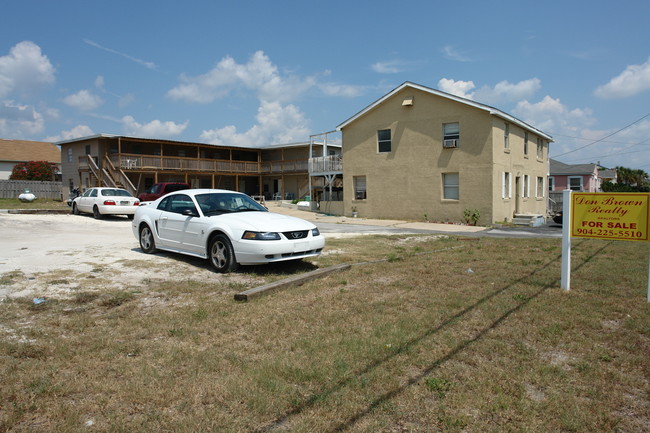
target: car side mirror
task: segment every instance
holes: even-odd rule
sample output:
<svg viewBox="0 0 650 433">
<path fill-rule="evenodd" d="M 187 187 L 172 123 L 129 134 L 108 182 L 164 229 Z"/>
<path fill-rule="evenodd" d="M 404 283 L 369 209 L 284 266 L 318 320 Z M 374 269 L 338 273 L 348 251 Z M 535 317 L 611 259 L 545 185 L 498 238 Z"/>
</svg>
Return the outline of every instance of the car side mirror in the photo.
<svg viewBox="0 0 650 433">
<path fill-rule="evenodd" d="M 191 216 L 193 217 L 198 216 L 198 215 L 195 210 L 191 209 L 185 209 L 184 211 L 183 209 L 182 215 L 187 216 Z"/>
</svg>

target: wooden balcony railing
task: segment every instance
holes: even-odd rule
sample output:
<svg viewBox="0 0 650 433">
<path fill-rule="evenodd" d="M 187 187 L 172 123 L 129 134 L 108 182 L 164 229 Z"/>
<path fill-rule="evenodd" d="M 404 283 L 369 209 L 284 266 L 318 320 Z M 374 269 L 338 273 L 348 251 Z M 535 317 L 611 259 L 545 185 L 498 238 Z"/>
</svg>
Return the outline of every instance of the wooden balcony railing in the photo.
<svg viewBox="0 0 650 433">
<path fill-rule="evenodd" d="M 338 173 L 342 172 L 343 168 L 342 157 L 339 155 L 329 155 L 331 156 L 315 157 L 309 159 L 309 173 L 313 175 L 321 173 Z"/>
<path fill-rule="evenodd" d="M 308 169 L 308 160 L 291 160 L 260 162 L 225 160 L 201 159 L 191 158 L 128 154 L 113 154 L 108 156 L 115 166 L 127 171 L 136 170 L 181 171 L 212 173 L 257 174 L 307 173 Z M 80 168 L 87 168 L 88 164 L 87 157 L 81 157 L 80 162 Z"/>
</svg>

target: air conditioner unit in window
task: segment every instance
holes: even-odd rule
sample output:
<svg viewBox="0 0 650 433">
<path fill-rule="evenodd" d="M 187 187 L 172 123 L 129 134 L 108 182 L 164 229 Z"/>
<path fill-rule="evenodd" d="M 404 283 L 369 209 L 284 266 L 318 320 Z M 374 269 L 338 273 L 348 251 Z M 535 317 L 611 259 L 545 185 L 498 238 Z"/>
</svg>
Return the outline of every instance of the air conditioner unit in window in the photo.
<svg viewBox="0 0 650 433">
<path fill-rule="evenodd" d="M 454 148 L 458 147 L 458 139 L 447 139 L 443 141 L 443 147 L 446 148 Z"/>
</svg>

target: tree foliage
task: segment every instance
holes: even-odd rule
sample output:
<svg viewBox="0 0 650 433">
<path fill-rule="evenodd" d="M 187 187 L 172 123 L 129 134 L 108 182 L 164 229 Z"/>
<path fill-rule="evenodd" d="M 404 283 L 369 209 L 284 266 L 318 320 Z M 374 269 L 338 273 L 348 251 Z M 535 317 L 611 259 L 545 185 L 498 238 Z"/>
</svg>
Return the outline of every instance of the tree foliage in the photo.
<svg viewBox="0 0 650 433">
<path fill-rule="evenodd" d="M 10 180 L 23 180 L 46 181 L 54 181 L 56 169 L 56 164 L 45 161 L 29 161 L 16 164 L 14 167 L 10 176 Z"/>
<path fill-rule="evenodd" d="M 615 169 L 617 173 L 617 183 L 605 182 L 601 185 L 601 189 L 605 192 L 650 192 L 650 188 L 647 183 L 648 175 L 645 171 L 638 169 L 634 169 L 618 166 Z"/>
</svg>

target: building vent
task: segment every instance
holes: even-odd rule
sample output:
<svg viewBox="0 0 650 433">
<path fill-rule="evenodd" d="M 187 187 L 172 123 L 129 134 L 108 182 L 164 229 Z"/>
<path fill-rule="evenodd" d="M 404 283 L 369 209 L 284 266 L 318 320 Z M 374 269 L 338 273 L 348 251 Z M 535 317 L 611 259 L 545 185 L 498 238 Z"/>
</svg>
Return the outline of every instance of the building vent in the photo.
<svg viewBox="0 0 650 433">
<path fill-rule="evenodd" d="M 443 147 L 446 148 L 454 148 L 458 147 L 458 140 L 456 139 L 448 139 L 443 141 Z"/>
</svg>

